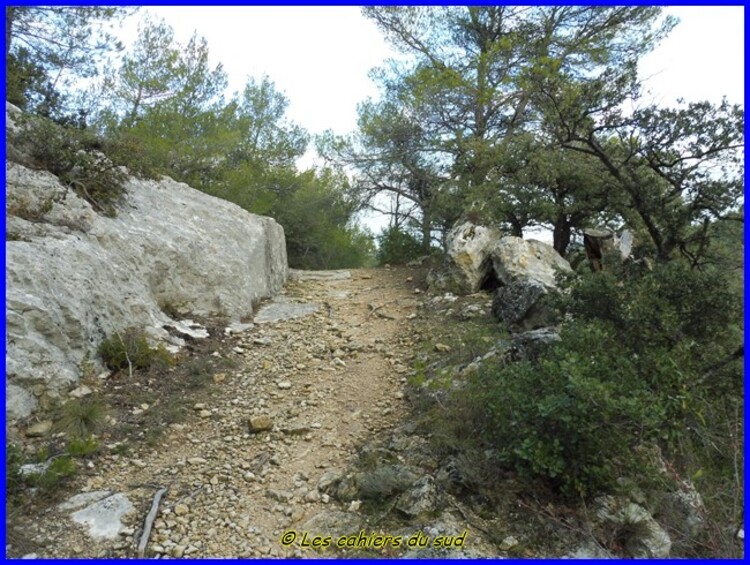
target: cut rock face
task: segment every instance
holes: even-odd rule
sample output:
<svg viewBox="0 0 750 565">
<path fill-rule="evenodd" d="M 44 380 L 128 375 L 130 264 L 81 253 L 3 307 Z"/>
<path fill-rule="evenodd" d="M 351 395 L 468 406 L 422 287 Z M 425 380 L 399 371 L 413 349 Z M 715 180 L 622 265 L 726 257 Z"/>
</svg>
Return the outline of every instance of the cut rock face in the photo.
<svg viewBox="0 0 750 565">
<path fill-rule="evenodd" d="M 6 243 L 6 342 L 6 419 L 12 421 L 29 415 L 35 407 L 35 399 L 21 391 L 38 382 L 58 394 L 72 387 L 79 377 L 79 365 L 87 353 L 92 359 L 100 341 L 129 326 L 143 328 L 154 338 L 163 342 L 170 337 L 163 326 L 172 325 L 180 333 L 195 337 L 196 329 L 170 319 L 162 306 L 170 303 L 197 315 L 223 315 L 234 321 L 253 314 L 253 307 L 260 299 L 275 295 L 286 281 L 288 268 L 283 228 L 271 218 L 253 215 L 235 205 L 165 177 L 158 181 L 128 178 L 127 194 L 115 217 L 106 217 L 95 212 L 90 204 L 48 172 L 30 169 L 6 160 L 6 220 L 9 237 Z"/>
</svg>

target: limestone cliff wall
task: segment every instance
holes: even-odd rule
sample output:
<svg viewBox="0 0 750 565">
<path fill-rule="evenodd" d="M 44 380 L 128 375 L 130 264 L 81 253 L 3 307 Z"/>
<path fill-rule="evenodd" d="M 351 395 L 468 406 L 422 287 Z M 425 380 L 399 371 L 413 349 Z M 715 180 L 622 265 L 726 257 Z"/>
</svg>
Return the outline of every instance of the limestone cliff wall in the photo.
<svg viewBox="0 0 750 565">
<path fill-rule="evenodd" d="M 287 259 L 283 228 L 272 219 L 251 214 L 236 206 L 164 177 L 160 182 L 129 179 L 126 198 L 114 219 L 97 214 L 88 203 L 58 181 L 54 175 L 6 161 L 6 420 L 27 416 L 37 405 L 33 394 L 63 392 L 79 378 L 79 366 L 87 352 L 92 358 L 102 338 L 128 326 L 142 326 L 156 337 L 167 337 L 163 327 L 173 321 L 162 311 L 166 303 L 196 314 L 223 315 L 235 319 L 250 315 L 260 299 L 277 293 L 287 279 Z"/>
</svg>

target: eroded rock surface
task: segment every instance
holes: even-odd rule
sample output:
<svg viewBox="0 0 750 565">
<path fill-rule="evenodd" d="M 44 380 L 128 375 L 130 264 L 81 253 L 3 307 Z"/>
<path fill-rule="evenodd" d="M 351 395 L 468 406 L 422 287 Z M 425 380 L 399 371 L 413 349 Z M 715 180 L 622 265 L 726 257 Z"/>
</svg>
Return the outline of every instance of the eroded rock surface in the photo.
<svg viewBox="0 0 750 565">
<path fill-rule="evenodd" d="M 163 310 L 178 310 L 201 315 L 221 314 L 237 320 L 252 314 L 255 303 L 278 292 L 287 278 L 287 261 L 283 228 L 272 219 L 251 214 L 239 207 L 164 177 L 160 182 L 129 179 L 126 200 L 114 218 L 98 215 L 86 201 L 58 182 L 54 175 L 6 162 L 6 254 L 7 390 L 6 415 L 11 419 L 26 416 L 35 408 L 34 398 L 27 391 L 30 384 L 41 383 L 54 393 L 66 389 L 79 377 L 79 365 L 87 353 L 92 356 L 101 340 L 114 332 L 132 326 L 148 328 L 155 339 L 166 338 L 164 327 L 175 323 Z"/>
</svg>

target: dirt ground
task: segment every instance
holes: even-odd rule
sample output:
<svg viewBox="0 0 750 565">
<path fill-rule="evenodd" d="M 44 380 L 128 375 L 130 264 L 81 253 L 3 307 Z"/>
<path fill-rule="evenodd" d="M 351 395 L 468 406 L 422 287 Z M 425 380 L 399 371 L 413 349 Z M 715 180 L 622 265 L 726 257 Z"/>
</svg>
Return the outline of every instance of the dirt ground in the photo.
<svg viewBox="0 0 750 565">
<path fill-rule="evenodd" d="M 318 311 L 296 319 L 259 324 L 241 333 L 225 335 L 223 323 L 208 323 L 211 338 L 190 343 L 175 367 L 161 373 L 137 374 L 132 381 L 122 372 L 99 385 L 97 393 L 104 399 L 110 424 L 99 439 L 101 449 L 86 461 L 72 481 L 46 501 L 27 501 L 20 511 L 9 512 L 7 552 L 10 557 L 32 553 L 40 557 L 135 557 L 142 526 L 156 490 L 167 487 L 145 556 L 243 557 L 308 555 L 296 543 L 285 547 L 280 540 L 285 532 L 298 530 L 316 516 L 329 514 L 341 505 L 320 490 L 321 480 L 347 466 L 362 443 L 400 423 L 407 412 L 404 389 L 412 355 L 411 320 L 421 300 L 420 273 L 411 269 L 350 270 L 350 278 L 327 275 L 291 279 L 282 296 L 291 301 L 315 304 Z M 55 503 L 82 491 L 124 492 L 135 508 L 122 519 L 126 528 L 116 540 L 93 541 Z"/>
</svg>

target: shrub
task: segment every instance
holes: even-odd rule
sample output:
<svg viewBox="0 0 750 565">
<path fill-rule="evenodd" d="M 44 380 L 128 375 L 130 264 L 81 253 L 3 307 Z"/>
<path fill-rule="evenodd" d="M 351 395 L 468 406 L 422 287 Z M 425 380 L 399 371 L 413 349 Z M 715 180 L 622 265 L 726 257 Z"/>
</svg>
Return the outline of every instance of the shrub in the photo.
<svg viewBox="0 0 750 565">
<path fill-rule="evenodd" d="M 377 257 L 379 265 L 390 264 L 404 264 L 425 254 L 422 242 L 409 232 L 395 226 L 390 226 L 383 231 L 378 237 L 378 246 Z"/>
<path fill-rule="evenodd" d="M 742 396 L 741 301 L 732 294 L 730 283 L 722 273 L 693 271 L 679 263 L 657 265 L 652 272 L 638 273 L 625 266 L 621 272 L 606 271 L 578 277 L 556 302 L 561 313 L 570 313 L 562 327 L 560 342 L 539 359 L 509 364 L 485 362 L 459 393 L 465 402 L 451 401 L 453 433 L 467 435 L 461 423 L 469 420 L 466 403 L 472 404 L 472 433 L 495 450 L 499 463 L 527 478 L 543 479 L 566 495 L 589 495 L 614 489 L 619 476 L 648 477 L 653 462 L 639 460 L 640 446 L 659 445 L 670 459 L 693 463 L 682 471 L 688 476 L 723 456 L 728 470 L 735 450 L 726 445 L 726 456 L 716 453 L 716 449 L 697 445 L 707 438 L 721 437 L 720 429 L 736 425 L 730 421 L 713 422 L 706 416 L 721 413 L 720 407 L 740 401 Z"/>
<path fill-rule="evenodd" d="M 18 131 L 10 137 L 10 142 L 27 152 L 32 161 L 28 165 L 49 171 L 93 205 L 96 210 L 110 216 L 115 214 L 115 208 L 125 194 L 125 184 L 127 177 L 125 171 L 101 153 L 102 143 L 91 131 L 72 128 L 65 128 L 44 119 L 37 118 L 23 123 Z"/>
<path fill-rule="evenodd" d="M 42 473 L 34 475 L 30 475 L 25 479 L 29 485 L 35 487 L 40 490 L 42 494 L 52 494 L 56 492 L 62 483 L 77 473 L 77 468 L 75 463 L 70 456 L 65 455 L 56 458 L 52 461 L 47 469 Z"/>
<path fill-rule="evenodd" d="M 166 349 L 161 345 L 155 348 L 149 346 L 146 334 L 138 328 L 130 327 L 120 332 L 116 332 L 100 344 L 97 351 L 108 368 L 115 370 L 128 368 L 147 369 L 153 365 L 168 366 L 173 365 L 173 359 Z"/>
<path fill-rule="evenodd" d="M 378 466 L 371 470 L 363 472 L 357 479 L 357 488 L 359 497 L 366 499 L 371 499 L 380 500 L 402 492 L 409 488 L 419 477 L 411 471 L 401 466 L 397 465 L 386 464 Z"/>
<path fill-rule="evenodd" d="M 71 456 L 76 458 L 89 456 L 97 451 L 99 446 L 95 437 L 91 436 L 83 437 L 79 436 L 77 437 L 73 437 L 69 442 L 67 448 L 67 453 Z"/>
<path fill-rule="evenodd" d="M 88 396 L 80 399 L 72 399 L 62 405 L 59 411 L 59 416 L 55 424 L 55 431 L 64 433 L 69 438 L 81 440 L 99 431 L 104 423 L 105 413 L 105 409 L 103 403 L 97 398 L 92 396 Z"/>
</svg>

